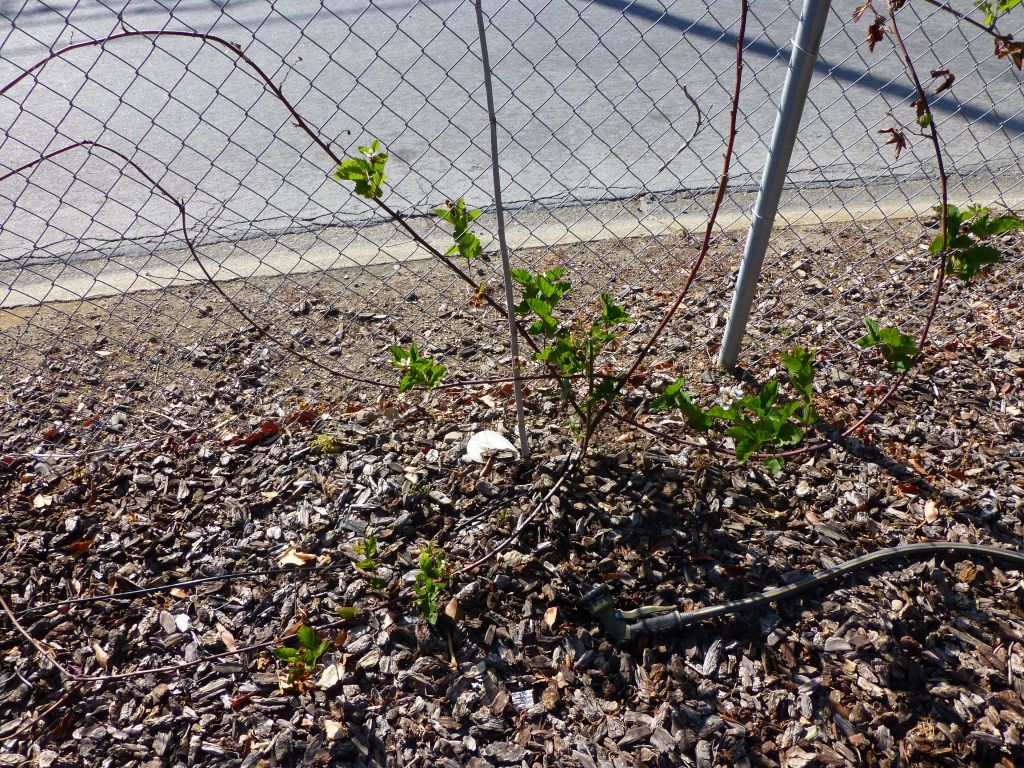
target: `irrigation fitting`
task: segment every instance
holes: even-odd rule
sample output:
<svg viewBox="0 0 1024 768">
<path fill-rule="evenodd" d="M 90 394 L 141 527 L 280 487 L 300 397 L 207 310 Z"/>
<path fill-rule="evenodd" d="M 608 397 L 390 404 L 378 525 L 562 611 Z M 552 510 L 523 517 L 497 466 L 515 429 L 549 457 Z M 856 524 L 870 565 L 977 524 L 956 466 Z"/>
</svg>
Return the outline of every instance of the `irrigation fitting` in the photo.
<svg viewBox="0 0 1024 768">
<path fill-rule="evenodd" d="M 763 609 L 771 603 L 803 594 L 824 584 L 872 565 L 891 560 L 960 554 L 981 556 L 986 559 L 1006 562 L 1024 571 L 1024 553 L 997 547 L 960 542 L 938 541 L 902 545 L 880 550 L 845 561 L 835 566 L 799 579 L 791 584 L 771 589 L 756 595 L 684 612 L 673 606 L 645 605 L 633 610 L 625 611 L 615 608 L 613 595 L 607 584 L 597 585 L 579 600 L 578 606 L 599 621 L 607 635 L 618 644 L 623 644 L 642 636 L 657 636 L 678 632 L 693 624 L 714 618 Z"/>
</svg>

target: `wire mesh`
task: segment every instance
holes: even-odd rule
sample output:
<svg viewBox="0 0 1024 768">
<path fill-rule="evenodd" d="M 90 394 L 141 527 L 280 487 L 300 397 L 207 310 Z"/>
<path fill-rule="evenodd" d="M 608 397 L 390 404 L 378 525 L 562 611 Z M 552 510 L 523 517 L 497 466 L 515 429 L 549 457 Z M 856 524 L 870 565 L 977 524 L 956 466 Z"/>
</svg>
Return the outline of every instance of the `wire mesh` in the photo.
<svg viewBox="0 0 1024 768">
<path fill-rule="evenodd" d="M 73 141 L 99 140 L 123 152 L 183 202 L 198 251 L 228 297 L 295 348 L 344 372 L 394 384 L 387 346 L 416 342 L 460 377 L 508 375 L 510 358 L 502 318 L 374 208 L 329 177 L 334 163 L 300 130 L 284 105 L 228 49 L 197 38 L 134 37 L 76 51 L 52 61 L 0 98 L 0 167 L 11 169 Z M 576 288 L 565 311 L 583 318 L 601 290 L 616 296 L 634 318 L 624 349 L 632 349 L 650 332 L 693 261 L 721 167 L 733 78 L 739 7 L 724 3 L 497 0 L 485 3 L 496 91 L 499 149 L 513 266 L 566 268 Z M 4 383 L 25 423 L 63 421 L 82 410 L 109 415 L 140 389 L 156 409 L 189 388 L 232 388 L 256 380 L 283 402 L 374 400 L 381 391 L 334 378 L 255 333 L 204 280 L 188 252 L 175 206 L 115 157 L 82 148 L 0 184 L 0 354 Z M 125 31 L 189 30 L 234 42 L 278 84 L 299 113 L 343 157 L 377 137 L 391 154 L 386 199 L 429 241 L 445 248 L 449 235 L 428 216 L 447 196 L 483 209 L 480 232 L 494 232 L 486 113 L 473 8 L 465 3 L 337 3 L 302 6 L 258 0 L 212 5 L 181 1 L 172 4 L 74 3 L 62 10 L 28 3 L 5 9 L 0 80 L 6 82 L 53 50 Z M 827 28 L 743 357 L 748 366 L 769 364 L 774 353 L 794 339 L 849 356 L 863 315 L 882 315 L 908 332 L 920 326 L 933 280 L 920 218 L 938 199 L 931 149 L 916 137 L 897 160 L 878 129 L 912 122 L 914 92 L 896 52 L 884 41 L 870 54 L 846 4 L 839 3 Z M 1020 207 L 1024 122 L 1021 77 L 1009 61 L 992 57 L 990 38 L 931 5 L 913 3 L 901 15 L 905 35 L 922 71 L 951 67 L 958 81 L 934 101 L 951 175 L 951 198 Z M 739 130 L 728 192 L 709 259 L 682 311 L 668 330 L 661 355 L 695 376 L 709 368 L 727 312 L 733 276 L 775 116 L 797 12 L 790 2 L 752 3 L 745 47 Z M 970 321 L 971 304 L 955 286 L 944 304 L 943 323 Z M 470 277 L 500 297 L 496 259 L 471 264 Z"/>
</svg>

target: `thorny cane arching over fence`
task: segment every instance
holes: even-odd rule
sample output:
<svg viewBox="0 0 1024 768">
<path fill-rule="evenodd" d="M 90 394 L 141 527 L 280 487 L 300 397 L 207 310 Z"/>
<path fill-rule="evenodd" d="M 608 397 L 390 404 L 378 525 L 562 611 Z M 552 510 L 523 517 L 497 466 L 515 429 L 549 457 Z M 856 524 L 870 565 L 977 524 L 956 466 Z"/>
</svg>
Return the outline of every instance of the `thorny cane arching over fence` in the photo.
<svg viewBox="0 0 1024 768">
<path fill-rule="evenodd" d="M 998 261 L 1001 255 L 996 248 L 980 243 L 992 235 L 1024 228 L 1024 221 L 1011 214 L 989 221 L 989 211 L 975 206 L 961 212 L 949 205 L 949 181 L 945 165 L 943 147 L 929 97 L 899 28 L 897 14 L 906 4 L 905 0 L 889 2 L 887 16 L 877 14 L 869 0 L 854 10 L 853 21 L 858 22 L 867 11 L 874 13 L 874 23 L 869 26 L 866 44 L 870 51 L 890 32 L 907 76 L 914 88 L 917 127 L 926 132 L 916 134 L 930 141 L 936 162 L 940 204 L 936 207 L 939 232 L 928 251 L 936 256 L 934 286 L 921 330 L 916 343 L 893 327 L 883 329 L 887 339 L 897 341 L 906 346 L 908 351 L 899 353 L 883 345 L 883 356 L 891 363 L 895 362 L 896 376 L 882 396 L 853 424 L 840 430 L 839 439 L 844 440 L 860 432 L 898 390 L 923 354 L 939 307 L 946 276 L 953 273 L 967 281 L 979 271 L 980 265 Z M 927 1 L 953 15 L 958 22 L 967 22 L 983 30 L 996 41 L 996 58 L 1009 58 L 1019 70 L 1024 62 L 1024 45 L 997 31 L 995 25 L 995 11 L 986 25 L 950 8 L 947 4 Z M 678 437 L 652 428 L 629 416 L 612 411 L 612 415 L 632 426 L 669 442 L 728 455 L 737 453 L 727 448 Z M 831 444 L 829 440 L 823 440 L 788 450 L 765 452 L 755 451 L 752 455 L 772 463 L 818 451 Z M 693 427 L 706 429 L 717 409 L 701 412 L 683 391 L 688 419 Z M 940 81 L 934 92 L 937 96 L 951 86 L 956 76 L 947 69 L 938 69 L 931 72 L 932 79 Z M 887 143 L 896 145 L 896 157 L 907 142 L 904 128 L 894 127 L 878 131 L 891 137 Z M 870 333 L 857 343 L 864 347 L 879 344 L 878 323 L 865 317 Z M 950 268 L 951 254 L 973 254 L 973 263 L 954 269 Z M 971 222 L 971 238 L 961 234 L 961 223 Z M 951 220 L 956 230 L 950 231 Z M 806 350 L 793 350 L 810 355 Z M 698 424 L 695 417 L 704 420 Z"/>
<path fill-rule="evenodd" d="M 153 39 L 168 37 L 192 39 L 222 48 L 253 72 L 275 98 L 285 106 L 299 128 L 338 166 L 345 162 L 303 117 L 285 95 L 282 87 L 274 83 L 271 76 L 236 44 L 216 35 L 174 30 L 125 30 L 105 37 L 73 44 L 53 52 L 37 62 L 0 89 L 0 94 L 6 93 L 25 78 L 41 69 L 49 62 L 78 49 L 100 46 L 125 38 L 142 37 Z M 597 411 L 584 413 L 571 386 L 562 388 L 569 405 L 583 421 L 582 446 L 586 448 L 603 417 L 612 409 L 612 401 L 642 365 L 644 360 L 680 305 L 707 252 L 715 218 L 722 199 L 727 178 L 723 175 L 719 182 L 719 188 L 702 245 L 681 292 L 624 375 L 595 374 L 612 383 L 609 397 L 598 401 Z M 186 246 L 204 274 L 204 279 L 214 287 L 242 317 L 264 337 L 285 348 L 286 352 L 335 376 L 386 388 L 395 388 L 393 383 L 373 380 L 340 371 L 295 348 L 295 344 L 283 341 L 239 307 L 213 280 L 200 260 L 186 231 L 185 236 Z M 415 241 L 468 285 L 479 288 L 474 280 L 444 254 L 423 239 L 396 210 L 381 198 L 377 187 L 372 194 L 363 195 L 379 207 Z M 942 162 L 942 154 L 937 132 L 923 89 L 904 47 L 901 43 L 905 61 L 919 93 L 919 103 L 929 116 L 928 125 L 939 165 L 942 211 L 947 209 L 946 175 Z M 485 290 L 479 297 L 501 315 L 514 322 L 539 358 L 541 351 L 536 342 L 516 318 L 509 317 L 508 309 L 495 302 Z M 511 377 L 497 377 L 468 381 L 440 382 L 433 379 L 429 385 L 447 388 L 455 388 L 477 384 L 503 383 L 508 381 L 532 378 L 515 375 Z M 864 424 L 888 399 L 904 378 L 901 374 L 884 395 L 859 422 L 844 432 L 850 434 Z M 921 336 L 920 348 L 926 338 L 941 292 L 944 270 L 940 270 L 932 303 Z M 1013 56 L 1015 50 L 1012 38 L 996 32 L 991 23 L 986 29 L 1002 47 L 1003 55 Z M 549 373 L 535 378 L 554 378 L 573 381 L 583 374 L 560 371 L 552 366 L 549 360 L 544 360 L 549 366 Z M 819 448 L 822 442 L 789 451 L 772 454 L 780 457 L 795 455 Z M 735 136 L 735 114 L 732 120 L 732 133 L 726 137 L 730 146 Z M 940 217 L 943 243 L 945 240 L 946 217 Z M 857 18 L 872 6 L 867 3 L 854 14 Z M 161 193 L 177 207 L 181 205 L 161 189 Z M 893 17 L 894 36 L 902 43 Z M 894 14 L 903 3 L 890 4 Z M 51 157 L 73 147 L 68 147 L 47 155 Z M 694 441 L 684 441 L 684 444 L 705 445 Z M 79 142 L 76 146 L 84 146 L 95 142 Z M 38 160 L 19 169 L 23 170 L 36 164 Z M 946 250 L 942 249 L 940 257 L 944 262 Z M 186 220 L 182 211 L 183 228 Z M 942 9 L 953 12 L 943 5 Z"/>
<path fill-rule="evenodd" d="M 616 392 L 627 385 L 632 375 L 637 371 L 682 302 L 708 251 L 717 213 L 728 182 L 728 173 L 737 121 L 747 3 L 743 2 L 736 60 L 736 81 L 730 118 L 729 137 L 715 203 L 701 247 L 683 289 L 626 374 L 614 378 Z M 18 169 L 15 173 L 79 147 L 110 152 L 143 177 L 178 209 L 184 237 L 191 255 L 203 270 L 205 278 L 262 335 L 291 354 L 332 374 L 376 386 L 395 388 L 394 384 L 353 377 L 324 364 L 295 348 L 294 344 L 282 341 L 247 315 L 216 283 L 203 265 L 190 238 L 183 204 L 175 200 L 140 167 L 119 151 L 93 141 L 81 141 L 50 153 Z M 79 43 L 53 53 L 0 90 L 4 94 L 20 80 L 49 61 L 77 48 L 99 45 L 124 37 L 137 36 L 164 36 L 192 38 L 224 46 L 255 72 L 275 96 L 287 107 L 301 129 L 338 165 L 343 162 L 298 113 L 281 91 L 238 46 L 211 35 L 168 31 L 125 32 L 98 40 Z M 566 468 L 555 485 L 529 514 L 523 517 L 511 536 L 491 552 L 463 568 L 464 572 L 477 568 L 516 538 L 543 509 L 554 492 L 578 466 L 578 458 Z M 372 200 L 423 247 L 472 287 L 476 283 L 446 256 L 424 240 L 397 212 L 377 196 Z M 890 18 L 891 30 L 901 49 L 926 113 L 931 116 L 928 100 L 898 31 L 895 18 L 896 8 Z M 931 134 L 940 168 L 943 212 L 948 210 L 945 172 L 942 166 L 942 151 L 934 121 L 929 119 Z M 934 298 L 919 342 L 922 349 L 941 294 L 944 268 L 939 268 Z M 583 446 L 588 446 L 594 431 L 605 414 L 617 415 L 609 398 L 589 423 Z M 848 435 L 866 422 L 877 409 L 882 406 L 903 379 L 902 373 L 886 394 L 863 419 L 848 430 Z M 508 381 L 507 377 L 465 382 L 452 382 L 441 386 L 455 387 Z M 798 455 L 826 445 L 819 443 L 779 455 Z M 503 316 L 507 313 L 485 293 L 484 300 Z M 945 247 L 947 217 L 940 216 L 941 238 Z M 526 340 L 539 353 L 538 346 L 525 329 L 519 326 Z M 944 267 L 948 249 L 944 247 L 940 250 L 940 258 Z"/>
</svg>

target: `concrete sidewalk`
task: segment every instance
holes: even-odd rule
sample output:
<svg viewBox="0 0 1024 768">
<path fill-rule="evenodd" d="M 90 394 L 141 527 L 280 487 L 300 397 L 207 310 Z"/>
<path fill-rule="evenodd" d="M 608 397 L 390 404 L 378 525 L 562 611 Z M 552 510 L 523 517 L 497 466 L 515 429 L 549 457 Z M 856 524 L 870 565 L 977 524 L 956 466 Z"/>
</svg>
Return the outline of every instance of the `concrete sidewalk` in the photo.
<svg viewBox="0 0 1024 768">
<path fill-rule="evenodd" d="M 255 238 L 198 246 L 205 267 L 217 282 L 331 270 L 351 270 L 354 276 L 367 267 L 410 262 L 432 257 L 390 221 L 359 227 L 334 227 L 270 238 Z M 15 308 L 50 302 L 83 300 L 199 282 L 207 280 L 187 249 L 181 247 L 147 252 L 135 246 L 132 252 L 120 255 L 79 257 L 68 263 L 28 265 L 0 262 L 0 308 Z M 711 193 L 654 203 L 643 199 L 550 209 L 510 211 L 506 236 L 515 262 L 517 251 L 537 247 L 704 230 Z M 803 195 L 815 199 L 813 207 L 792 205 L 780 212 L 776 227 L 810 226 L 848 221 L 875 222 L 885 218 L 902 219 L 931 213 L 937 201 L 928 181 L 919 180 L 887 188 L 853 190 L 849 188 L 802 190 Z M 1001 207 L 1024 208 L 1024 181 L 1015 177 L 1001 178 L 1001 187 L 1012 191 L 1013 199 L 1008 200 L 982 179 L 958 178 L 951 201 L 956 204 L 972 202 Z M 721 231 L 746 233 L 754 191 L 732 194 L 717 220 Z M 420 218 L 410 222 L 433 245 L 443 251 L 450 245 L 450 236 L 430 219 Z M 478 218 L 478 232 L 495 232 L 493 212 Z M 496 241 L 484 241 L 485 251 L 495 251 Z M 866 204 L 864 200 L 882 200 L 881 204 Z"/>
</svg>

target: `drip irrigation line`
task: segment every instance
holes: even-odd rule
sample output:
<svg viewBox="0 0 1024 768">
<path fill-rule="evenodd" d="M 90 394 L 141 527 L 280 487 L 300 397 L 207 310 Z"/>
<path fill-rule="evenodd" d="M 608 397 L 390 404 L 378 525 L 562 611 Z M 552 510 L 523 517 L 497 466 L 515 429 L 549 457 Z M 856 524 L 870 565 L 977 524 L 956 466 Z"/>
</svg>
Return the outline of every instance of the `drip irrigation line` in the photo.
<svg viewBox="0 0 1024 768">
<path fill-rule="evenodd" d="M 995 561 L 1004 561 L 1024 571 L 1024 553 L 999 547 L 953 541 L 935 541 L 900 545 L 859 556 L 804 577 L 790 584 L 768 590 L 756 595 L 687 611 L 683 611 L 671 606 L 648 605 L 629 611 L 616 610 L 608 584 L 597 585 L 579 601 L 579 606 L 600 621 L 609 635 L 620 643 L 646 635 L 661 635 L 680 631 L 692 625 L 706 620 L 761 610 L 773 603 L 799 596 L 838 579 L 877 564 L 901 559 L 954 554 L 976 555 Z"/>
</svg>

